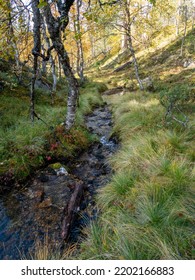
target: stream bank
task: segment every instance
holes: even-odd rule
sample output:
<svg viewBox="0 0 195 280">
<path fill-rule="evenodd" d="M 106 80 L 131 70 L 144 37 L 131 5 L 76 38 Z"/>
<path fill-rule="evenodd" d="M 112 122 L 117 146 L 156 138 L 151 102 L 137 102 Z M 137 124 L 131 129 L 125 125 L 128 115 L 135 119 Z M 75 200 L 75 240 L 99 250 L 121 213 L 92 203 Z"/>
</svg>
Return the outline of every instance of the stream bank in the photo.
<svg viewBox="0 0 195 280">
<path fill-rule="evenodd" d="M 64 218 L 64 212 L 68 205 L 75 191 L 75 185 L 82 184 L 84 191 L 80 206 L 75 209 L 76 213 L 76 217 L 69 233 L 69 242 L 79 242 L 82 238 L 80 234 L 83 226 L 85 226 L 92 220 L 96 219 L 98 214 L 95 205 L 95 195 L 98 189 L 107 184 L 111 177 L 112 171 L 108 163 L 108 159 L 116 150 L 118 145 L 116 139 L 110 139 L 110 135 L 112 127 L 112 116 L 107 106 L 95 109 L 94 112 L 86 117 L 86 124 L 89 130 L 98 136 L 99 140 L 95 143 L 86 151 L 82 153 L 74 160 L 63 165 L 63 163 L 56 169 L 50 166 L 38 171 L 32 180 L 25 186 L 19 190 L 14 190 L 4 196 L 0 196 L 0 259 L 21 259 L 23 255 L 26 259 L 30 258 L 29 253 L 33 255 L 33 250 L 36 240 L 43 240 L 47 234 L 49 243 L 53 248 L 59 249 L 62 243 L 62 226 Z"/>
</svg>

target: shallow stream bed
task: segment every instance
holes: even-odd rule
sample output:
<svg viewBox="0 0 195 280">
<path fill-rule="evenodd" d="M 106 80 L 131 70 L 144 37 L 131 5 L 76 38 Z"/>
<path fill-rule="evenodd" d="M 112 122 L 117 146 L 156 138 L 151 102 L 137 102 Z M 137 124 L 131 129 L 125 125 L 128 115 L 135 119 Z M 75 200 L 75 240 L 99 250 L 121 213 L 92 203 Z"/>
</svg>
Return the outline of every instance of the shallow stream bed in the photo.
<svg viewBox="0 0 195 280">
<path fill-rule="evenodd" d="M 20 259 L 24 257 L 28 259 L 33 251 L 37 240 L 43 240 L 47 234 L 49 242 L 52 247 L 57 249 L 62 243 L 62 226 L 64 209 L 69 202 L 77 182 L 84 184 L 84 194 L 80 206 L 77 210 L 77 217 L 70 231 L 69 242 L 78 242 L 81 238 L 81 229 L 97 217 L 98 213 L 95 203 L 95 195 L 99 189 L 106 185 L 110 179 L 112 171 L 108 163 L 108 159 L 116 150 L 118 146 L 117 141 L 110 137 L 112 126 L 112 116 L 107 106 L 93 110 L 95 111 L 86 117 L 86 124 L 89 130 L 98 136 L 99 140 L 95 143 L 86 151 L 82 153 L 72 161 L 67 163 L 65 167 L 62 167 L 57 170 L 48 166 L 42 170 L 38 170 L 36 174 L 30 182 L 22 188 L 14 190 L 0 197 L 0 259 Z"/>
</svg>

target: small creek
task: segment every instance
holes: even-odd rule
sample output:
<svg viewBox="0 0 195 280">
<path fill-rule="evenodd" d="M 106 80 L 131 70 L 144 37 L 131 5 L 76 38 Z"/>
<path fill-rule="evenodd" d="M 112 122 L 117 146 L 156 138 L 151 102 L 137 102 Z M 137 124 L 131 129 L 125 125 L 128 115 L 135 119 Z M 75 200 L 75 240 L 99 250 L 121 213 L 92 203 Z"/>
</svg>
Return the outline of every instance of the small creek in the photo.
<svg viewBox="0 0 195 280">
<path fill-rule="evenodd" d="M 81 238 L 81 231 L 82 227 L 87 225 L 92 220 L 96 219 L 98 214 L 95 205 L 95 195 L 98 189 L 104 186 L 109 182 L 112 172 L 108 162 L 109 157 L 116 151 L 118 145 L 115 139 L 109 138 L 112 126 L 112 116 L 107 106 L 95 109 L 94 112 L 86 117 L 86 124 L 89 130 L 99 137 L 99 141 L 95 143 L 86 151 L 82 153 L 74 160 L 66 163 L 65 169 L 69 170 L 67 174 L 61 166 L 63 172 L 59 172 L 49 166 L 37 172 L 33 179 L 27 185 L 22 188 L 14 190 L 4 195 L 0 196 L 0 259 L 20 259 L 25 256 L 28 259 L 33 250 L 36 240 L 43 240 L 47 234 L 50 245 L 54 248 L 59 248 L 62 241 L 61 232 L 62 234 L 62 224 L 64 212 L 64 208 L 68 203 L 74 190 L 75 182 L 82 182 L 84 185 L 84 195 L 81 204 L 79 208 L 77 217 L 71 229 L 69 240 L 71 242 L 78 242 Z"/>
</svg>

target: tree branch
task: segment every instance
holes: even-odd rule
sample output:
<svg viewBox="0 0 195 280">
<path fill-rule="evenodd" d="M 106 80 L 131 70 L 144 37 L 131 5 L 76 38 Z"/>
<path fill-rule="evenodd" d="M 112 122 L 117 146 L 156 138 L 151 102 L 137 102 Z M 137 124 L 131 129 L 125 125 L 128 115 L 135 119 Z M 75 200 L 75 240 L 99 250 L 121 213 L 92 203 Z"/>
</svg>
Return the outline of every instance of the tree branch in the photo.
<svg viewBox="0 0 195 280">
<path fill-rule="evenodd" d="M 50 57 L 51 52 L 54 48 L 53 44 L 47 51 L 47 55 L 46 56 L 43 54 L 34 50 L 33 49 L 32 53 L 34 56 L 38 56 L 42 58 L 44 61 L 48 61 Z"/>
</svg>

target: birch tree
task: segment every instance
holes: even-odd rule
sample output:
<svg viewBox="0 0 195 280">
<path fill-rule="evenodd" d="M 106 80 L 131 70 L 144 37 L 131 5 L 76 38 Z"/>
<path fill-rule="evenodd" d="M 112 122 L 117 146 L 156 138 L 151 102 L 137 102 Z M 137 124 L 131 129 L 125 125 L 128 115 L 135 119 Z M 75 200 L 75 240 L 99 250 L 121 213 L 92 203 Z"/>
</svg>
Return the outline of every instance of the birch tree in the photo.
<svg viewBox="0 0 195 280">
<path fill-rule="evenodd" d="M 79 92 L 78 87 L 78 83 L 75 77 L 71 68 L 69 58 L 66 51 L 62 40 L 62 36 L 69 22 L 69 13 L 70 9 L 74 2 L 74 0 L 60 0 L 56 1 L 59 14 L 56 18 L 52 13 L 51 5 L 50 1 L 47 1 L 47 5 L 44 8 L 44 14 L 46 21 L 49 34 L 54 48 L 59 56 L 60 61 L 65 75 L 68 83 L 69 90 L 68 94 L 67 107 L 67 114 L 65 123 L 66 129 L 69 130 L 73 126 L 75 119 L 77 100 Z"/>
<path fill-rule="evenodd" d="M 84 61 L 83 50 L 82 37 L 80 21 L 80 11 L 82 4 L 82 0 L 76 0 L 76 15 L 74 21 L 74 26 L 75 36 L 77 48 L 77 71 L 78 75 L 81 80 L 81 84 L 84 80 Z"/>
<path fill-rule="evenodd" d="M 133 48 L 132 33 L 132 25 L 136 17 L 136 12 L 133 13 L 131 9 L 131 0 L 124 0 L 122 4 L 123 9 L 124 13 L 124 17 L 123 21 L 124 25 L 123 28 L 124 28 L 128 43 L 129 50 L 130 50 L 134 66 L 135 71 L 135 75 L 139 85 L 140 90 L 144 90 L 144 87 L 141 79 L 139 73 L 139 67 L 135 53 L 134 46 Z"/>
<path fill-rule="evenodd" d="M 34 121 L 35 113 L 34 103 L 35 93 L 35 84 L 37 75 L 38 65 L 38 57 L 41 51 L 41 34 L 40 30 L 41 26 L 41 16 L 40 11 L 38 7 L 39 3 L 39 0 L 34 0 L 32 1 L 33 21 L 34 25 L 33 26 L 33 32 L 34 46 L 32 50 L 33 58 L 34 56 L 33 67 L 33 75 L 31 83 L 30 105 L 30 115 L 32 122 Z"/>
</svg>

